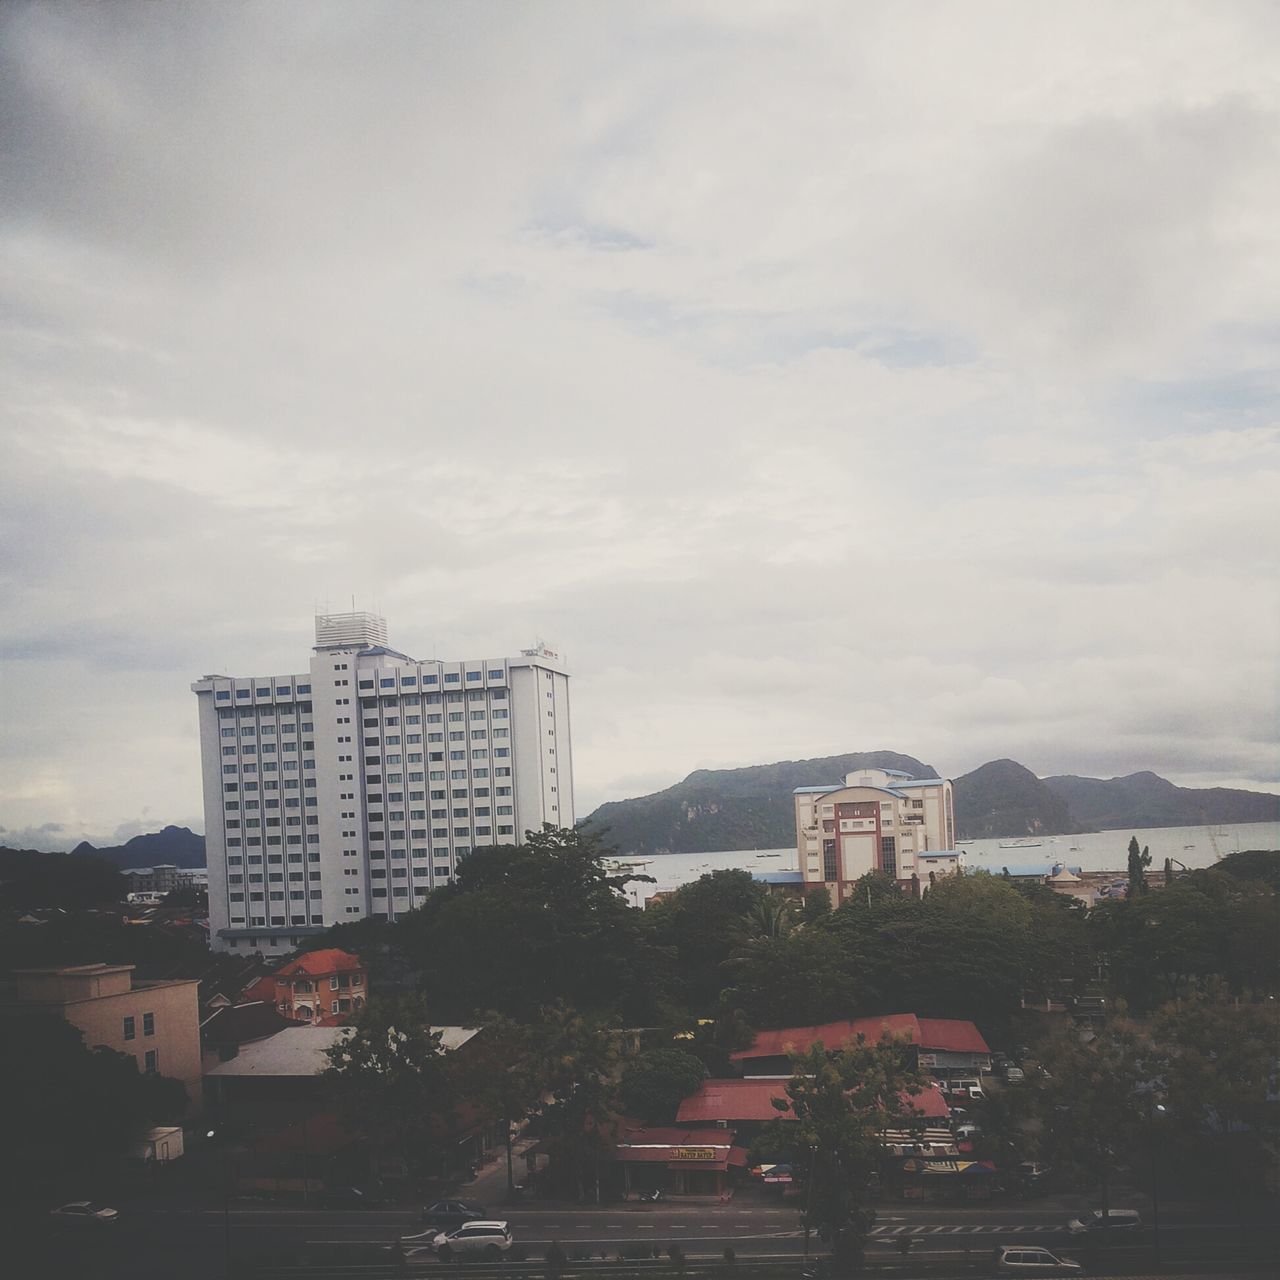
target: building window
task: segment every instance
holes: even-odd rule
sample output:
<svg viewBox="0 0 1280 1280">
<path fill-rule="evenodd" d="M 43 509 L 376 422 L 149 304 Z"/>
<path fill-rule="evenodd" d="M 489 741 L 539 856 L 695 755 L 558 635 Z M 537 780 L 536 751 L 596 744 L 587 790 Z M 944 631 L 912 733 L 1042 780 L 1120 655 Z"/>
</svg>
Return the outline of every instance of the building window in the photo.
<svg viewBox="0 0 1280 1280">
<path fill-rule="evenodd" d="M 144 1057 L 144 1070 L 146 1074 L 158 1074 L 159 1070 L 158 1061 L 158 1050 L 146 1050 Z"/>
<path fill-rule="evenodd" d="M 136 1038 L 136 1019 L 132 1016 L 126 1016 L 123 1020 L 123 1035 L 125 1041 L 131 1041 Z"/>
<path fill-rule="evenodd" d="M 144 1036 L 155 1036 L 155 1014 L 152 1012 L 147 1012 L 143 1014 L 143 1030 Z"/>
<path fill-rule="evenodd" d="M 836 842 L 832 840 L 823 840 L 824 881 L 835 882 L 839 879 L 838 860 L 836 849 Z"/>
<path fill-rule="evenodd" d="M 892 836 L 882 836 L 881 841 L 881 864 L 884 871 L 896 877 L 897 872 L 896 853 L 896 838 Z"/>
</svg>

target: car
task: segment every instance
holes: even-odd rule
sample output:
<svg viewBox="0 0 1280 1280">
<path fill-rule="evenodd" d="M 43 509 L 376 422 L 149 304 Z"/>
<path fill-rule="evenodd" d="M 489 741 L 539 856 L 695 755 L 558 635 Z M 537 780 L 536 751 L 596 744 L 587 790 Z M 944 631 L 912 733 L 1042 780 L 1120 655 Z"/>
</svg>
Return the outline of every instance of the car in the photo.
<svg viewBox="0 0 1280 1280">
<path fill-rule="evenodd" d="M 437 1202 L 423 1209 L 419 1219 L 424 1223 L 442 1229 L 456 1229 L 470 1221 L 487 1218 L 487 1210 L 476 1203 L 453 1199 L 445 1199 Z"/>
<path fill-rule="evenodd" d="M 1098 1233 L 1138 1229 L 1142 1226 L 1142 1220 L 1138 1211 L 1133 1209 L 1110 1209 L 1105 1212 L 1100 1209 L 1080 1218 L 1070 1220 L 1067 1224 L 1067 1231 L 1074 1235 Z"/>
<path fill-rule="evenodd" d="M 1025 1082 L 1025 1074 L 1023 1070 L 1017 1066 L 1007 1065 L 1004 1070 L 1004 1079 L 1007 1084 L 1018 1084 Z"/>
<path fill-rule="evenodd" d="M 116 1223 L 120 1217 L 117 1210 L 93 1201 L 86 1200 L 67 1203 L 50 1211 L 49 1217 L 54 1223 L 78 1226 L 104 1226 Z"/>
<path fill-rule="evenodd" d="M 1080 1263 L 1072 1259 L 1059 1257 L 1043 1247 L 1003 1246 L 996 1250 L 995 1269 L 997 1274 L 1036 1274 L 1052 1276 L 1079 1275 L 1084 1271 Z"/>
<path fill-rule="evenodd" d="M 417 1235 L 400 1238 L 401 1247 L 430 1249 L 443 1262 L 455 1257 L 480 1257 L 496 1259 L 512 1248 L 512 1235 L 507 1221 L 474 1220 L 449 1233 L 438 1233 L 430 1230 Z"/>
</svg>

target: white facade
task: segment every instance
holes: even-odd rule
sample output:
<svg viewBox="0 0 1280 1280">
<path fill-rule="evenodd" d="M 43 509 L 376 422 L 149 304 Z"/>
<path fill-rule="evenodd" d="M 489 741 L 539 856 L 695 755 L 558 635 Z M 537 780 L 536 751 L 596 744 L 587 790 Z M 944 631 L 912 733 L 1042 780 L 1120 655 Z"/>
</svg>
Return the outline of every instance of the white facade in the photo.
<svg viewBox="0 0 1280 1280">
<path fill-rule="evenodd" d="M 575 823 L 568 676 L 557 656 L 540 644 L 515 658 L 455 662 L 417 661 L 386 646 L 386 620 L 371 614 L 318 616 L 309 673 L 255 678 L 209 676 L 192 683 L 199 704 L 212 946 L 217 950 L 257 949 L 274 954 L 290 950 L 306 934 L 372 914 L 392 918 L 419 904 L 430 889 L 451 881 L 459 860 L 478 846 L 517 843 L 526 831 Z"/>
<path fill-rule="evenodd" d="M 915 779 L 897 770 L 866 769 L 847 774 L 844 785 L 811 786 L 794 789 L 798 861 L 806 888 L 826 886 L 835 905 L 844 900 L 855 881 L 872 870 L 882 870 L 894 876 L 904 888 L 912 884 L 913 877 L 926 888 L 930 874 L 953 874 L 960 866 L 960 855 L 954 848 L 953 784 L 947 779 Z"/>
</svg>

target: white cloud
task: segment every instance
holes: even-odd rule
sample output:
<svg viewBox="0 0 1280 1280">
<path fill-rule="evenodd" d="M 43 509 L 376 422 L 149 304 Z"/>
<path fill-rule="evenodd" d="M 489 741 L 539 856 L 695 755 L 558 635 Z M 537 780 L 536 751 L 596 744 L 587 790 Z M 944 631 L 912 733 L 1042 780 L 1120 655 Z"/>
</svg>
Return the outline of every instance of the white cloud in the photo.
<svg viewBox="0 0 1280 1280">
<path fill-rule="evenodd" d="M 296 670 L 317 602 L 377 599 L 408 652 L 499 653 L 546 633 L 574 665 L 578 796 L 586 807 L 704 766 L 892 746 L 954 773 L 1007 754 L 1042 772 L 1162 768 L 1179 778 L 1274 784 L 1278 429 L 1277 16 L 1267 5 L 676 5 L 510 9 L 392 4 L 103 11 L 13 5 L 0 16 L 0 110 L 12 138 L 0 176 L 5 489 L 4 592 L 9 696 L 0 819 L 13 830 L 59 821 L 78 836 L 200 811 L 189 678 L 208 670 Z"/>
</svg>

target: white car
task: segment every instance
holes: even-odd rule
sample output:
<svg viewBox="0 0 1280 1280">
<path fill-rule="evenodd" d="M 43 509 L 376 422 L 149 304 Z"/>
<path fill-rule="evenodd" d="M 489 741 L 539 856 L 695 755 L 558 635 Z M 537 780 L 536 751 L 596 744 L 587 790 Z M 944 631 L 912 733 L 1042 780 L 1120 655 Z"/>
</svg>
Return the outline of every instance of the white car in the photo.
<svg viewBox="0 0 1280 1280">
<path fill-rule="evenodd" d="M 430 1231 L 400 1238 L 401 1245 L 411 1249 L 415 1247 L 431 1249 L 441 1261 L 447 1261 L 454 1257 L 473 1257 L 498 1258 L 512 1248 L 512 1237 L 508 1223 L 504 1221 L 474 1220 L 449 1233 Z"/>
<path fill-rule="evenodd" d="M 1082 1271 L 1081 1264 L 1073 1260 L 1059 1257 L 1044 1248 L 1033 1247 L 1006 1246 L 998 1249 L 996 1257 L 996 1274 L 1039 1274 L 1052 1276 L 1079 1275 Z"/>
<path fill-rule="evenodd" d="M 1067 1225 L 1068 1232 L 1073 1235 L 1100 1233 L 1138 1229 L 1142 1227 L 1142 1221 L 1139 1211 L 1131 1209 L 1110 1209 L 1105 1213 L 1101 1210 L 1096 1210 L 1081 1218 L 1070 1220 Z"/>
<path fill-rule="evenodd" d="M 90 1201 L 80 1201 L 68 1203 L 50 1211 L 50 1219 L 56 1223 L 68 1223 L 74 1225 L 83 1225 L 102 1226 L 117 1222 L 119 1217 L 118 1210 Z"/>
</svg>

